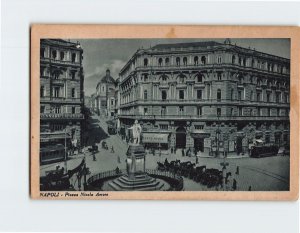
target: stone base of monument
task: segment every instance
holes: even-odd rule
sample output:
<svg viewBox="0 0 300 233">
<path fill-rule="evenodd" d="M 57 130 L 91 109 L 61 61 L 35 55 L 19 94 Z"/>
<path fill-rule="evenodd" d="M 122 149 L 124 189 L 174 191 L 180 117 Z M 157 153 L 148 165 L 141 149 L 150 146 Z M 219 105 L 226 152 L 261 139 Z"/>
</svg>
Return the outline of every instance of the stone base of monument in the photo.
<svg viewBox="0 0 300 233">
<path fill-rule="evenodd" d="M 161 190 L 165 188 L 166 188 L 164 183 L 160 180 L 149 176 L 149 175 L 145 173 L 143 174 L 137 174 L 133 177 L 129 177 L 128 175 L 124 175 L 113 180 L 108 183 L 109 186 L 115 191 L 130 191 L 134 190 L 139 191 L 148 191 Z"/>
<path fill-rule="evenodd" d="M 165 182 L 160 179 L 157 179 L 150 176 L 145 172 L 145 155 L 146 155 L 144 147 L 141 145 L 134 144 L 130 144 L 126 154 L 127 156 L 126 162 L 127 174 L 123 175 L 122 176 L 108 182 L 108 184 L 113 190 L 118 191 L 125 191 L 130 190 L 145 191 L 158 190 L 167 189 L 169 185 Z"/>
</svg>

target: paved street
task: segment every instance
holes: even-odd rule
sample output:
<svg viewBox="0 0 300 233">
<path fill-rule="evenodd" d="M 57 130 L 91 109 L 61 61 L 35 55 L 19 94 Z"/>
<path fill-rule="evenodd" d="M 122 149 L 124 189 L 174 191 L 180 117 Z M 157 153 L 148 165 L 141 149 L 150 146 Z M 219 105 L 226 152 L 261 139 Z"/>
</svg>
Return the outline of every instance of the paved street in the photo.
<svg viewBox="0 0 300 233">
<path fill-rule="evenodd" d="M 237 189 L 241 191 L 247 191 L 251 185 L 251 191 L 288 190 L 289 186 L 288 182 L 289 178 L 289 157 L 275 156 L 277 157 L 270 157 L 257 159 L 253 158 L 237 158 L 225 159 L 230 164 L 227 168 L 227 172 L 231 172 L 232 175 L 230 180 L 232 183 L 233 177 L 237 182 Z M 72 169 L 79 165 L 83 157 L 86 157 L 86 163 L 91 172 L 91 175 L 101 172 L 115 169 L 117 166 L 121 169 L 125 169 L 126 152 L 128 147 L 126 143 L 117 135 L 108 135 L 107 128 L 106 119 L 93 115 L 90 121 L 88 145 L 90 145 L 95 142 L 98 146 L 99 152 L 95 154 L 96 161 L 93 161 L 93 157 L 91 153 L 87 152 L 85 154 L 76 155 L 67 162 L 68 169 Z M 157 161 L 163 162 L 166 158 L 170 161 L 178 159 L 182 161 L 190 161 L 195 164 L 195 157 L 182 157 L 179 149 L 176 154 L 162 153 L 162 156 L 157 155 L 147 154 L 146 159 L 146 169 L 155 169 L 157 166 Z M 213 168 L 222 169 L 220 164 L 224 159 L 212 158 L 199 158 L 198 166 L 205 165 L 209 168 Z M 209 189 L 205 186 L 199 184 L 189 179 L 184 178 L 184 189 L 197 191 L 206 190 L 216 190 L 215 188 Z M 55 169 L 56 165 L 64 166 L 64 162 L 41 166 L 41 175 L 45 175 L 45 171 Z M 104 139 L 106 141 L 109 149 L 107 150 L 101 148 L 101 143 Z M 71 181 L 75 188 L 77 187 L 77 181 L 74 175 Z M 239 175 L 235 174 L 237 166 L 239 167 Z M 111 150 L 112 145 L 114 149 L 114 154 Z M 120 163 L 118 163 L 118 156 L 120 156 Z M 231 188 L 230 181 L 227 188 Z"/>
</svg>

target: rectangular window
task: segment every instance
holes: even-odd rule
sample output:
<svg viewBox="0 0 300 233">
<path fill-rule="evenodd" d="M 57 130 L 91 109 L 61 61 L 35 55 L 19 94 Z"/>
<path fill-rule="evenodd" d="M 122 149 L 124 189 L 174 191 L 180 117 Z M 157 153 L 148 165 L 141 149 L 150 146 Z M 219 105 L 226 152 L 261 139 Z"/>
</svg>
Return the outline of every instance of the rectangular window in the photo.
<svg viewBox="0 0 300 233">
<path fill-rule="evenodd" d="M 147 115 L 148 113 L 148 109 L 146 108 L 144 108 L 144 115 Z"/>
<path fill-rule="evenodd" d="M 261 95 L 259 91 L 257 94 L 257 102 L 260 102 L 261 100 Z"/>
<path fill-rule="evenodd" d="M 202 107 L 198 107 L 197 110 L 197 114 L 198 116 L 202 116 Z"/>
<path fill-rule="evenodd" d="M 217 108 L 217 116 L 221 116 L 221 108 Z"/>
<path fill-rule="evenodd" d="M 183 100 L 184 98 L 184 90 L 179 90 L 179 99 Z"/>
<path fill-rule="evenodd" d="M 41 86 L 40 91 L 40 97 L 44 97 L 45 95 L 45 90 L 44 86 Z"/>
<path fill-rule="evenodd" d="M 73 71 L 72 70 L 71 75 L 72 80 L 76 79 L 75 78 L 75 75 L 76 73 L 77 72 Z"/>
<path fill-rule="evenodd" d="M 164 101 L 167 99 L 167 94 L 166 90 L 162 90 L 161 94 L 163 102 Z"/>
<path fill-rule="evenodd" d="M 166 115 L 166 107 L 161 107 L 161 115 Z"/>
<path fill-rule="evenodd" d="M 45 106 L 41 106 L 40 109 L 40 113 L 45 113 Z"/>
<path fill-rule="evenodd" d="M 195 125 L 195 129 L 198 130 L 203 130 L 204 129 L 204 125 Z"/>
<path fill-rule="evenodd" d="M 147 100 L 147 91 L 145 89 L 144 94 L 144 100 Z"/>
<path fill-rule="evenodd" d="M 202 90 L 197 90 L 197 99 L 201 100 L 202 98 Z"/>
<path fill-rule="evenodd" d="M 54 90 L 54 97 L 59 97 L 59 92 L 60 88 L 59 87 L 55 87 Z"/>
<path fill-rule="evenodd" d="M 243 116 L 243 108 L 241 107 L 239 107 L 239 116 Z"/>
<path fill-rule="evenodd" d="M 56 114 L 58 114 L 62 111 L 61 110 L 60 106 L 56 106 L 54 110 Z"/>
<path fill-rule="evenodd" d="M 160 129 L 164 130 L 168 130 L 168 125 L 166 124 L 160 124 Z"/>
<path fill-rule="evenodd" d="M 75 107 L 72 107 L 72 114 L 75 114 Z"/>
<path fill-rule="evenodd" d="M 222 74 L 220 73 L 217 74 L 218 81 L 221 81 L 222 79 Z"/>
<path fill-rule="evenodd" d="M 75 98 L 75 88 L 72 88 L 71 93 L 71 97 L 74 98 Z"/>
<path fill-rule="evenodd" d="M 238 91 L 238 100 L 242 100 L 242 91 Z"/>
</svg>

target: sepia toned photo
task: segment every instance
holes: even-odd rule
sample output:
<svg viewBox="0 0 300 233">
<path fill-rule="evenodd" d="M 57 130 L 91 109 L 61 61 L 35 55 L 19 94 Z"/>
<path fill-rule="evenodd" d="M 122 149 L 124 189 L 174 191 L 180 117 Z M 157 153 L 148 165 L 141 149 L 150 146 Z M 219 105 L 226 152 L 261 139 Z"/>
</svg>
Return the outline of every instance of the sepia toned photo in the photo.
<svg viewBox="0 0 300 233">
<path fill-rule="evenodd" d="M 160 193 L 165 200 L 169 194 L 174 195 L 169 199 L 177 199 L 176 194 L 195 193 L 194 199 L 206 199 L 205 195 L 216 194 L 216 199 L 225 193 L 245 195 L 268 193 L 289 193 L 291 189 L 291 117 L 291 39 L 282 37 L 255 38 L 251 37 L 225 37 L 139 38 L 95 38 L 73 37 L 67 35 L 63 37 L 36 37 L 34 49 L 37 63 L 33 63 L 38 80 L 32 92 L 39 93 L 36 100 L 34 116 L 39 116 L 32 124 L 37 127 L 38 137 L 34 163 L 33 182 L 39 198 L 78 198 L 119 199 L 118 193 L 126 199 L 160 199 Z"/>
</svg>

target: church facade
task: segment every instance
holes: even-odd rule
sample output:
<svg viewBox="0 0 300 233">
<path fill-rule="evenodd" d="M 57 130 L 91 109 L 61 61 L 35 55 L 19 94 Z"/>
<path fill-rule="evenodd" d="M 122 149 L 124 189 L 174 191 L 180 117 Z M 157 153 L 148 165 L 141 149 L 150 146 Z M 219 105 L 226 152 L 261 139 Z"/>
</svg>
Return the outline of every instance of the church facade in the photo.
<svg viewBox="0 0 300 233">
<path fill-rule="evenodd" d="M 148 49 L 139 49 L 121 70 L 119 76 L 119 104 L 118 117 L 120 126 L 127 128 L 137 119 L 142 126 L 143 130 L 142 140 L 145 145 L 174 150 L 182 148 L 198 151 L 212 156 L 216 153 L 222 153 L 238 155 L 247 154 L 251 146 L 257 143 L 280 146 L 289 145 L 290 75 L 290 60 L 285 58 L 234 45 L 228 39 L 223 43 L 211 41 L 203 42 L 169 44 L 160 44 Z"/>
</svg>

